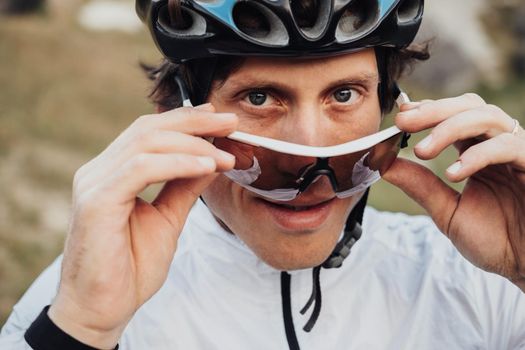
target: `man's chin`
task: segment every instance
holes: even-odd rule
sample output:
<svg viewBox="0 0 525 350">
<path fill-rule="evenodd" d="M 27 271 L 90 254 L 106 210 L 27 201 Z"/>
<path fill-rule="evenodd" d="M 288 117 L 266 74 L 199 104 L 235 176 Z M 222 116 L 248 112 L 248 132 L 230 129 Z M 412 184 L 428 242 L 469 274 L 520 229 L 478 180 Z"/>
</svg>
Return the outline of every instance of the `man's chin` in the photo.
<svg viewBox="0 0 525 350">
<path fill-rule="evenodd" d="M 295 238 L 291 241 L 287 239 L 276 242 L 271 246 L 264 249 L 259 249 L 262 247 L 249 247 L 257 256 L 268 265 L 277 270 L 284 271 L 289 271 L 307 269 L 312 268 L 321 264 L 327 259 L 332 252 L 337 242 L 338 236 L 332 237 L 327 237 L 323 235 L 322 239 L 311 240 L 305 241 Z"/>
</svg>

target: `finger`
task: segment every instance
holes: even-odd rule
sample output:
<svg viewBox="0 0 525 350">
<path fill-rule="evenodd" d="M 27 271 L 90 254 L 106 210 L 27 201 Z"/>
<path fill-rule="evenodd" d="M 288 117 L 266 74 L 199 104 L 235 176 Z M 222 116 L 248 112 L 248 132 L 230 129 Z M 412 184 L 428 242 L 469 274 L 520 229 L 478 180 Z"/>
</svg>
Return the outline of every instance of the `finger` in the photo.
<svg viewBox="0 0 525 350">
<path fill-rule="evenodd" d="M 460 156 L 459 160 L 449 167 L 446 172 L 447 177 L 452 181 L 457 182 L 461 181 L 490 165 L 501 164 L 508 164 L 519 171 L 525 171 L 525 140 L 514 136 L 509 133 L 505 133 L 470 147 Z"/>
<path fill-rule="evenodd" d="M 508 131 L 512 129 L 514 123 L 513 119 L 504 112 L 498 107 L 491 105 L 485 105 L 483 106 L 460 113 L 445 120 L 436 126 L 429 135 L 415 146 L 415 152 L 418 157 L 422 159 L 430 159 L 435 157 L 447 147 L 459 141 L 480 137 L 487 138 L 491 138 Z"/>
<path fill-rule="evenodd" d="M 423 103 L 416 107 L 399 113 L 395 117 L 395 123 L 401 130 L 413 133 L 418 132 L 433 127 L 444 120 L 452 116 L 470 109 L 476 108 L 485 105 L 484 99 L 475 94 L 470 93 L 457 97 L 449 98 Z"/>
<path fill-rule="evenodd" d="M 90 185 L 100 177 L 100 169 L 106 173 L 108 169 L 108 165 L 115 164 L 119 166 L 122 165 L 114 161 L 119 158 L 119 154 L 124 153 L 129 146 L 138 135 L 146 135 L 162 128 L 177 128 L 178 125 L 181 132 L 192 130 L 192 134 L 196 135 L 222 137 L 227 136 L 237 128 L 237 117 L 232 114 L 220 114 L 209 112 L 214 111 L 214 107 L 210 103 L 193 108 L 181 108 L 169 111 L 159 115 L 148 115 L 140 117 L 127 129 L 116 138 L 104 151 L 91 161 L 83 166 L 82 175 L 88 174 L 89 175 L 99 174 L 98 176 L 88 176 L 93 180 Z M 219 152 L 219 157 L 217 166 L 221 172 L 230 168 L 229 163 L 228 156 Z M 79 179 L 86 176 L 78 176 Z M 190 117 L 196 117 L 191 120 Z"/>
<path fill-rule="evenodd" d="M 459 193 L 448 186 L 430 170 L 421 165 L 405 159 L 397 158 L 387 172 L 382 177 L 387 181 L 398 187 L 427 211 L 442 232 L 447 233 L 450 220 L 455 210 L 457 204 Z"/>
<path fill-rule="evenodd" d="M 418 107 L 426 103 L 432 102 L 435 100 L 425 99 L 424 100 L 418 101 L 412 101 L 404 103 L 400 106 L 400 112 L 402 112 L 410 110 Z"/>
<path fill-rule="evenodd" d="M 202 157 L 184 154 L 139 154 L 129 160 L 111 177 L 101 185 L 99 185 L 99 189 L 103 192 L 112 193 L 112 199 L 121 203 L 126 203 L 132 200 L 150 184 L 159 183 L 176 179 L 200 177 L 214 173 L 216 168 L 216 163 L 214 159 L 210 157 Z"/>
<path fill-rule="evenodd" d="M 193 107 L 196 109 L 205 111 L 214 112 L 216 111 L 215 107 L 210 103 L 206 103 Z M 169 109 L 164 109 L 159 106 L 156 106 L 156 110 L 157 114 L 158 114 L 164 113 L 178 108 L 180 107 Z"/>
<path fill-rule="evenodd" d="M 164 129 L 197 136 L 204 136 L 224 137 L 235 131 L 237 124 L 237 117 L 233 114 L 220 114 L 200 111 L 195 108 L 183 108 L 175 110 L 169 111 L 162 114 L 141 116 L 129 127 L 116 138 L 102 153 L 99 157 L 101 159 L 112 159 L 118 154 L 123 152 L 134 139 L 143 135 L 151 133 L 155 130 Z M 194 117 L 192 120 L 190 116 Z"/>
<path fill-rule="evenodd" d="M 122 145 L 121 153 L 116 154 L 110 159 L 106 158 L 101 160 L 91 168 L 91 173 L 78 182 L 78 189 L 81 191 L 93 185 L 105 177 L 110 175 L 136 154 L 145 153 L 177 153 L 200 156 L 208 156 L 214 158 L 219 172 L 230 170 L 235 165 L 235 156 L 217 148 L 206 140 L 196 137 L 171 131 L 155 129 L 155 130 L 141 134 L 136 139 L 130 140 L 130 144 L 126 145 Z"/>
<path fill-rule="evenodd" d="M 181 108 L 156 115 L 147 115 L 139 117 L 134 123 L 116 138 L 102 153 L 100 158 L 110 159 L 127 147 L 137 136 L 148 134 L 158 129 L 170 130 L 196 136 L 204 136 L 224 137 L 235 131 L 237 127 L 238 120 L 235 114 L 227 113 L 215 113 L 199 110 L 196 108 Z"/>
<path fill-rule="evenodd" d="M 135 128 L 141 129 L 146 128 L 157 128 L 176 131 L 197 136 L 204 136 L 225 137 L 237 129 L 238 119 L 234 113 L 216 113 L 189 107 L 180 108 L 155 115 L 149 115 L 141 117 L 135 122 Z"/>
<path fill-rule="evenodd" d="M 225 151 L 235 156 L 235 169 L 247 169 L 253 166 L 254 151 L 254 147 L 240 142 L 233 141 L 229 139 L 225 138 L 218 138 L 214 140 L 214 145 L 220 149 Z"/>
<path fill-rule="evenodd" d="M 186 218 L 192 206 L 209 184 L 216 178 L 218 174 L 213 174 L 211 175 L 194 179 L 185 179 L 170 181 L 165 184 L 162 189 L 152 203 L 173 225 L 177 225 L 181 226 L 181 222 Z"/>
</svg>

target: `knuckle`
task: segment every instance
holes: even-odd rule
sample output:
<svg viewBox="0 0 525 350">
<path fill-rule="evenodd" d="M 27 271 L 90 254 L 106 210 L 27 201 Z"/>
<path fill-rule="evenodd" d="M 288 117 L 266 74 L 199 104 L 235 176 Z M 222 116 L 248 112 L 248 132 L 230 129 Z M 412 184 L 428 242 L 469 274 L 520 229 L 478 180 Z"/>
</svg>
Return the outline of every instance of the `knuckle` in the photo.
<svg viewBox="0 0 525 350">
<path fill-rule="evenodd" d="M 81 187 L 80 185 L 82 182 L 82 177 L 79 176 L 78 177 L 76 173 L 73 178 L 72 189 L 73 196 L 76 196 L 78 193 Z"/>
<path fill-rule="evenodd" d="M 95 199 L 96 196 L 93 195 L 93 190 L 82 194 L 78 195 L 75 200 L 75 212 L 78 213 L 82 214 L 89 213 L 95 210 L 100 207 Z"/>
<path fill-rule="evenodd" d="M 521 156 L 521 153 L 520 146 L 516 137 L 509 133 L 504 133 L 498 136 L 501 144 L 505 149 L 510 154 L 512 158 L 517 159 Z"/>
<path fill-rule="evenodd" d="M 150 131 L 144 130 L 140 130 L 135 136 L 132 145 L 136 146 L 140 148 L 144 148 L 150 143 L 152 139 L 152 134 L 156 132 L 152 130 Z"/>
<path fill-rule="evenodd" d="M 498 136 L 499 140 L 502 145 L 511 149 L 515 146 L 515 139 L 512 134 L 508 133 L 503 133 Z"/>
<path fill-rule="evenodd" d="M 173 114 L 169 116 L 174 121 L 175 129 L 180 128 L 186 125 L 191 124 L 195 124 L 199 123 L 202 119 L 202 111 L 200 112 L 191 107 L 181 107 Z"/>
<path fill-rule="evenodd" d="M 191 109 L 189 112 L 187 121 L 195 125 L 201 125 L 205 123 L 209 123 L 210 122 L 210 118 L 208 114 L 205 114 L 201 111 L 195 109 Z"/>
<path fill-rule="evenodd" d="M 142 130 L 137 133 L 134 138 L 130 144 L 131 150 L 134 153 L 153 151 L 156 149 L 159 138 L 162 134 L 162 131 L 158 129 L 151 129 L 149 130 Z"/>
<path fill-rule="evenodd" d="M 94 159 L 84 164 L 77 169 L 73 176 L 73 189 L 75 192 L 78 188 L 80 184 L 88 175 L 90 171 L 91 166 L 94 160 Z"/>
<path fill-rule="evenodd" d="M 134 171 L 142 171 L 148 167 L 149 160 L 149 156 L 147 154 L 141 153 L 132 158 L 130 161 L 129 167 Z"/>
<path fill-rule="evenodd" d="M 132 127 L 136 127 L 141 128 L 145 126 L 150 123 L 154 116 L 155 115 L 146 114 L 148 115 L 144 115 L 137 117 L 133 123 L 132 122 Z"/>
<path fill-rule="evenodd" d="M 192 118 L 199 115 L 199 113 L 192 107 L 182 107 L 176 111 L 180 112 L 178 113 L 177 113 L 177 117 L 182 117 L 185 119 Z M 179 116 L 178 114 L 179 114 L 181 115 Z"/>
<path fill-rule="evenodd" d="M 431 114 L 435 111 L 436 107 L 434 102 L 429 102 L 423 104 L 416 108 L 418 109 L 424 114 Z"/>
<path fill-rule="evenodd" d="M 76 186 L 80 181 L 83 177 L 85 173 L 85 164 L 78 169 L 77 170 L 74 174 L 73 179 L 73 186 L 76 187 Z"/>
<path fill-rule="evenodd" d="M 501 108 L 495 105 L 491 104 L 488 104 L 482 107 L 485 112 L 491 116 L 495 117 L 499 116 L 503 114 L 503 112 Z"/>
<path fill-rule="evenodd" d="M 484 105 L 485 103 L 484 99 L 482 97 L 475 93 L 470 92 L 462 95 L 462 97 L 471 102 L 472 104 L 477 105 Z"/>
<path fill-rule="evenodd" d="M 433 141 L 435 142 L 439 142 L 439 143 L 443 142 L 443 139 L 448 139 L 448 136 L 452 135 L 453 126 L 448 123 L 445 123 L 438 125 L 430 132 L 430 136 L 431 136 Z"/>
<path fill-rule="evenodd" d="M 468 164 L 476 164 L 476 163 L 480 165 L 480 167 L 484 167 L 488 166 L 491 162 L 490 158 L 488 156 L 485 152 L 478 152 L 478 148 L 474 146 L 466 151 L 461 157 L 463 163 Z"/>
</svg>

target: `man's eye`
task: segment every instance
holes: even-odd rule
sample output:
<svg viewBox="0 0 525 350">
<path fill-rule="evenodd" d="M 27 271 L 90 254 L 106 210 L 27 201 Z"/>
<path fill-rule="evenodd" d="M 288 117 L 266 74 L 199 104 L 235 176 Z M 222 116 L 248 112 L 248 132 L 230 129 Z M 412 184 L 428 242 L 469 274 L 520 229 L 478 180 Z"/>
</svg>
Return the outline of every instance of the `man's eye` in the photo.
<svg viewBox="0 0 525 350">
<path fill-rule="evenodd" d="M 249 94 L 248 92 L 247 98 L 252 105 L 259 106 L 264 105 L 267 100 L 268 100 L 268 96 L 267 93 L 263 92 L 250 92 Z"/>
<path fill-rule="evenodd" d="M 338 90 L 333 93 L 333 96 L 336 101 L 340 103 L 350 104 L 354 102 L 359 96 L 359 92 L 357 90 L 349 88 L 343 88 Z"/>
</svg>

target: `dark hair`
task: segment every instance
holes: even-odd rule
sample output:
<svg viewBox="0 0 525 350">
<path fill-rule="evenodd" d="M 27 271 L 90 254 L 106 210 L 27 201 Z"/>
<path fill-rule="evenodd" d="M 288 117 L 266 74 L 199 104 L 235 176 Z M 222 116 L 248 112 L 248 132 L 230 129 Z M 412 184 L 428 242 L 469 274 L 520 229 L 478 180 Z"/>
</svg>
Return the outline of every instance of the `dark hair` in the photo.
<svg viewBox="0 0 525 350">
<path fill-rule="evenodd" d="M 148 76 L 154 82 L 149 98 L 164 111 L 182 106 L 179 89 L 173 78 L 179 74 L 185 81 L 191 96 L 193 91 L 210 88 L 201 86 L 203 79 L 199 79 L 195 73 L 208 69 L 212 63 L 214 67 L 212 81 L 223 81 L 243 63 L 244 58 L 238 57 L 218 57 L 216 62 L 211 63 L 212 59 L 195 60 L 187 63 L 177 64 L 165 60 L 157 66 L 142 65 Z M 429 51 L 429 42 L 416 45 L 412 45 L 406 48 L 376 47 L 376 54 L 381 81 L 379 91 L 382 113 L 389 113 L 395 105 L 394 85 L 412 66 L 417 61 L 427 60 L 430 56 Z M 291 7 L 300 26 L 311 26 L 316 16 L 320 0 L 296 0 L 291 2 Z M 168 4 L 169 8 L 170 20 L 175 27 L 184 27 L 188 25 L 188 20 L 181 11 L 180 0 L 169 0 Z M 254 29 L 261 24 L 257 17 L 247 12 L 243 21 L 246 27 Z"/>
</svg>

